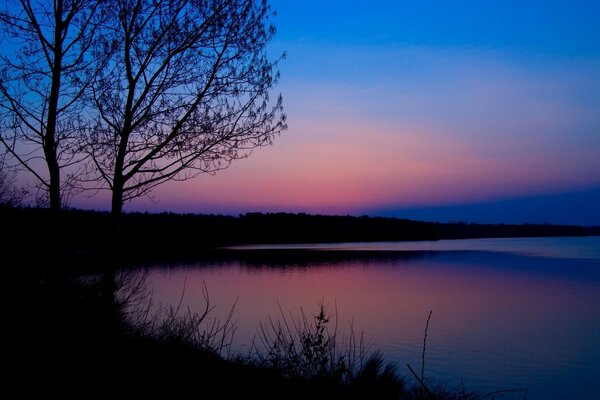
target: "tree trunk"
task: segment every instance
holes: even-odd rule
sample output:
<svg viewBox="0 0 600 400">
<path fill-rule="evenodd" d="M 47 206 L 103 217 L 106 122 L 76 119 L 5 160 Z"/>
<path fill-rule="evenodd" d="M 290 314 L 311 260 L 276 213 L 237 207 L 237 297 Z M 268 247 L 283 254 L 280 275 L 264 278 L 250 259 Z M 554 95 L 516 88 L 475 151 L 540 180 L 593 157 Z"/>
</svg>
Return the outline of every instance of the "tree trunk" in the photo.
<svg viewBox="0 0 600 400">
<path fill-rule="evenodd" d="M 123 200 L 123 195 L 124 193 L 123 188 L 124 184 L 121 175 L 115 174 L 113 179 L 112 196 L 112 205 L 111 209 L 112 219 L 112 244 L 114 252 L 120 253 L 125 242 L 123 236 L 122 222 Z"/>
<path fill-rule="evenodd" d="M 116 299 L 117 285 L 116 279 L 117 267 L 121 261 L 120 257 L 122 256 L 123 252 L 124 241 L 122 227 L 123 185 L 122 178 L 117 173 L 113 180 L 112 198 L 111 203 L 112 236 L 108 241 L 107 246 L 111 246 L 112 255 L 107 259 L 107 263 L 104 268 L 102 283 L 102 294 L 104 301 L 105 314 L 107 327 L 110 329 L 116 329 L 119 322 L 119 306 Z"/>
<path fill-rule="evenodd" d="M 47 158 L 47 161 L 49 173 L 49 188 L 48 186 L 49 194 L 49 206 L 52 211 L 59 211 L 61 208 L 60 177 L 60 168 L 57 161 L 55 151 L 51 158 Z"/>
<path fill-rule="evenodd" d="M 113 180 L 111 216 L 112 216 L 112 233 L 113 237 L 112 240 L 113 250 L 120 253 L 124 244 L 122 225 L 123 192 L 123 185 L 121 176 L 116 175 Z"/>
<path fill-rule="evenodd" d="M 62 45 L 63 37 L 63 23 L 62 19 L 63 7 L 63 0 L 58 0 L 55 5 L 55 22 L 53 54 L 54 58 L 52 68 L 52 79 L 50 92 L 48 102 L 48 114 L 46 131 L 43 139 L 43 147 L 49 174 L 49 185 L 48 185 L 50 205 L 50 209 L 56 211 L 60 210 L 61 206 L 60 179 L 60 169 L 57 156 L 57 141 L 56 137 L 57 133 L 58 105 L 62 71 L 63 49 Z"/>
<path fill-rule="evenodd" d="M 111 212 L 113 216 L 117 219 L 119 219 L 122 213 L 123 203 L 123 190 L 122 185 L 116 178 L 113 182 L 112 198 L 111 207 Z"/>
</svg>

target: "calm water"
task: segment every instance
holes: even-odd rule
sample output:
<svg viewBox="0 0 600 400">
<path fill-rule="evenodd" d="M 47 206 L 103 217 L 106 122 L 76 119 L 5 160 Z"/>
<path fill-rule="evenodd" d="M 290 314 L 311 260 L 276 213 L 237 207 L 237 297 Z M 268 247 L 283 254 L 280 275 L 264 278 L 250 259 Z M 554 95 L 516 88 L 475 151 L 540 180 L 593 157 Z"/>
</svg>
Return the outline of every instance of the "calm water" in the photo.
<svg viewBox="0 0 600 400">
<path fill-rule="evenodd" d="M 399 371 L 408 377 L 407 362 L 415 368 L 420 367 L 424 327 L 429 310 L 433 310 L 427 343 L 426 376 L 456 386 L 462 383 L 469 389 L 486 392 L 498 389 L 527 387 L 529 399 L 597 399 L 600 394 L 600 237 L 575 238 L 491 239 L 401 243 L 324 244 L 305 246 L 278 246 L 277 256 L 269 259 L 253 256 L 255 247 L 242 251 L 239 259 L 150 268 L 148 278 L 154 292 L 154 300 L 166 304 L 178 304 L 185 283 L 184 306 L 200 311 L 204 306 L 201 288 L 206 283 L 216 316 L 224 316 L 238 298 L 234 318 L 237 322 L 235 345 L 239 351 L 247 350 L 259 328 L 259 322 L 279 315 L 278 302 L 286 312 L 298 314 L 301 306 L 307 313 L 315 313 L 321 300 L 333 311 L 336 306 L 341 327 L 346 327 L 352 319 L 355 332 L 363 331 L 373 350 L 382 350 L 388 359 L 397 363 Z M 289 258 L 281 249 L 311 248 L 312 252 L 291 252 Z"/>
</svg>

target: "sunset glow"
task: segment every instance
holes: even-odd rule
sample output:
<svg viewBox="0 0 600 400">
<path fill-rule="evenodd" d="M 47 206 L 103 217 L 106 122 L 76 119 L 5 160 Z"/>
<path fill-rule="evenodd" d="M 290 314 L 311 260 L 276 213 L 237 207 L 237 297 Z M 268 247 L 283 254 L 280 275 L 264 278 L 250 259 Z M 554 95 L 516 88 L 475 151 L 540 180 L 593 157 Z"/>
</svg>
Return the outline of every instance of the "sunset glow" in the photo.
<svg viewBox="0 0 600 400">
<path fill-rule="evenodd" d="M 473 203 L 600 188 L 600 30 L 597 25 L 600 9 L 596 2 L 580 2 L 576 5 L 540 2 L 511 13 L 509 3 L 462 2 L 449 10 L 447 4 L 419 6 L 395 2 L 380 2 L 377 9 L 368 8 L 361 2 L 300 2 L 273 1 L 278 32 L 270 50 L 275 54 L 288 53 L 280 65 L 281 81 L 275 90 L 283 94 L 289 127 L 271 146 L 257 150 L 247 159 L 236 161 L 226 170 L 182 183 L 169 183 L 155 190 L 152 201 L 142 198 L 127 205 L 127 210 L 176 211 L 234 214 L 251 211 L 279 211 L 339 214 L 361 214 L 384 210 Z M 91 198 L 77 197 L 74 206 L 105 208 L 109 205 L 101 195 Z M 536 19 L 535 27 L 523 22 Z"/>
</svg>

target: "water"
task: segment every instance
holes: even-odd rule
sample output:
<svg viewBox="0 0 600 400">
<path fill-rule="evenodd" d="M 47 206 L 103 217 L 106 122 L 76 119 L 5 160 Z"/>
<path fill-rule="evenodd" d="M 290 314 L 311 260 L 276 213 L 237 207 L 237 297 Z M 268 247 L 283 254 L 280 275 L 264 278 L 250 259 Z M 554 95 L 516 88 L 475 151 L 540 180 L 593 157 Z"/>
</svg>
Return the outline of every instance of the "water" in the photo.
<svg viewBox="0 0 600 400">
<path fill-rule="evenodd" d="M 301 306 L 307 314 L 317 313 L 319 302 L 324 302 L 332 312 L 337 308 L 340 330 L 347 333 L 350 320 L 355 332 L 363 332 L 373 350 L 382 350 L 388 360 L 397 363 L 399 372 L 410 379 L 407 363 L 419 371 L 425 323 L 429 311 L 433 310 L 427 340 L 425 374 L 436 381 L 479 391 L 483 393 L 499 389 L 528 388 L 528 399 L 597 399 L 600 388 L 600 237 L 580 238 L 483 239 L 429 242 L 328 244 L 289 246 L 247 247 L 238 258 L 192 264 L 149 268 L 148 279 L 154 291 L 154 300 L 166 304 L 178 304 L 185 285 L 183 306 L 200 311 L 204 306 L 201 288 L 206 283 L 215 315 L 223 318 L 237 299 L 234 316 L 237 326 L 234 345 L 237 351 L 247 351 L 259 328 L 259 321 L 266 321 L 269 315 L 278 317 L 281 309 L 298 315 Z M 271 258 L 260 250 L 277 248 Z M 300 249 L 313 249 L 303 253 Z"/>
</svg>

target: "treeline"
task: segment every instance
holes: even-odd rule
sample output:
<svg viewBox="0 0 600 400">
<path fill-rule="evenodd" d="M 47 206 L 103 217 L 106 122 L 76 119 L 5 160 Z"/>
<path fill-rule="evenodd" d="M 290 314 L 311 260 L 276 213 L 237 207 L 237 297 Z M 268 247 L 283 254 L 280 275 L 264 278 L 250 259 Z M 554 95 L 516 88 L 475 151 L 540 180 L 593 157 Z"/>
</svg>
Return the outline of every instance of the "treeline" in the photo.
<svg viewBox="0 0 600 400">
<path fill-rule="evenodd" d="M 583 236 L 600 234 L 600 227 L 593 227 L 525 224 L 519 225 L 461 223 L 437 223 L 417 221 L 407 219 L 363 216 L 359 217 L 349 216 L 333 216 L 281 213 L 271 214 L 252 213 L 239 216 L 238 224 L 246 234 L 239 242 L 244 243 L 294 243 L 396 241 L 429 240 L 473 238 L 508 237 Z M 250 236 L 254 232 L 258 233 L 257 237 Z"/>
<path fill-rule="evenodd" d="M 164 213 L 159 214 L 139 213 L 126 213 L 117 221 L 107 212 L 76 210 L 64 210 L 57 215 L 46 209 L 2 207 L 0 211 L 4 241 L 18 247 L 42 248 L 46 245 L 84 252 L 100 250 L 106 252 L 124 251 L 145 254 L 159 253 L 168 254 L 182 254 L 216 247 L 247 244 L 392 241 L 427 240 L 497 237 L 576 236 L 600 235 L 600 227 L 565 226 L 544 224 L 503 225 L 419 222 L 406 219 L 375 217 L 332 216 L 284 213 L 250 213 L 238 216 Z M 41 242 L 35 238 L 51 237 L 50 242 Z"/>
</svg>

